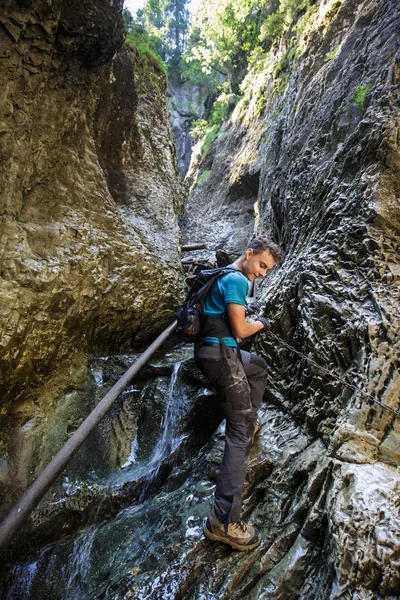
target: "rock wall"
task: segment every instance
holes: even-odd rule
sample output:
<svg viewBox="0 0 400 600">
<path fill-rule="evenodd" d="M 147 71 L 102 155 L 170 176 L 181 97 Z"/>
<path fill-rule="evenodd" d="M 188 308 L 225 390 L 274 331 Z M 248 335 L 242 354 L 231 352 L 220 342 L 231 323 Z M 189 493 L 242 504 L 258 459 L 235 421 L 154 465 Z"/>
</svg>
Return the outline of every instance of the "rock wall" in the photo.
<svg viewBox="0 0 400 600">
<path fill-rule="evenodd" d="M 169 122 L 166 78 L 151 58 L 125 46 L 120 0 L 56 0 L 50 3 L 45 0 L 4 1 L 0 13 L 0 145 L 1 244 L 0 273 L 0 342 L 1 404 L 0 437 L 2 456 L 0 465 L 1 497 L 6 497 L 8 506 L 69 435 L 81 417 L 79 397 L 87 381 L 87 354 L 119 352 L 141 344 L 172 321 L 183 284 L 180 268 L 178 216 L 182 208 L 183 192 L 175 164 L 175 153 Z"/>
<path fill-rule="evenodd" d="M 207 98 L 207 91 L 204 86 L 178 82 L 171 80 L 168 86 L 168 101 L 171 118 L 171 123 L 177 155 L 177 168 L 183 180 L 188 170 L 191 161 L 193 142 L 190 132 L 192 122 L 197 119 L 204 118 L 205 110 L 205 105 Z"/>
<path fill-rule="evenodd" d="M 400 453 L 399 302 L 400 188 L 399 107 L 400 94 L 399 5 L 392 0 L 345 0 L 341 2 L 320 2 L 313 6 L 313 22 L 297 60 L 283 37 L 271 64 L 257 65 L 247 77 L 247 91 L 207 157 L 197 165 L 198 177 L 188 201 L 183 220 L 183 241 L 204 240 L 209 244 L 204 257 L 221 247 L 237 256 L 253 232 L 269 232 L 287 254 L 282 267 L 270 273 L 257 289 L 264 302 L 263 311 L 273 322 L 271 337 L 258 337 L 254 346 L 270 363 L 268 398 L 297 421 L 307 435 L 319 438 L 325 446 L 324 461 L 333 474 L 322 503 L 317 507 L 325 537 L 320 550 L 324 557 L 324 568 L 316 568 L 311 586 L 298 571 L 317 564 L 307 541 L 307 528 L 288 545 L 285 566 L 266 566 L 256 592 L 249 592 L 249 598 L 378 598 L 400 594 L 398 552 L 400 541 L 397 527 Z M 281 340 L 306 357 L 299 356 Z M 304 511 L 313 519 L 310 506 Z M 297 582 L 290 588 L 291 576 Z"/>
</svg>

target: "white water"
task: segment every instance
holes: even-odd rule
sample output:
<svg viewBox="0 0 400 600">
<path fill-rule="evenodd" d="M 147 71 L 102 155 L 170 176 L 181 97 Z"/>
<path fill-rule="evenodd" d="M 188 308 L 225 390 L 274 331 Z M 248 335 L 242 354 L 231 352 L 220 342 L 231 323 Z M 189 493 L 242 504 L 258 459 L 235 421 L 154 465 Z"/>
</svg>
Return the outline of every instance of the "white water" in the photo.
<svg viewBox="0 0 400 600">
<path fill-rule="evenodd" d="M 164 413 L 161 424 L 159 437 L 147 461 L 137 459 L 138 443 L 136 434 L 132 444 L 130 454 L 113 483 L 118 485 L 126 481 L 133 481 L 144 476 L 149 483 L 155 477 L 162 462 L 177 450 L 184 437 L 179 432 L 181 419 L 185 412 L 186 404 L 186 398 L 180 382 L 180 370 L 182 362 L 175 363 L 169 384 L 164 406 Z M 68 562 L 63 565 L 58 575 L 63 582 L 67 582 L 67 586 L 72 598 L 80 598 L 85 592 L 85 581 L 90 571 L 93 567 L 91 559 L 92 547 L 99 526 L 95 525 L 88 528 L 76 537 Z M 14 571 L 14 584 L 7 590 L 5 600 L 14 600 L 18 598 L 29 598 L 31 594 L 31 588 L 41 561 L 52 549 L 47 547 L 36 560 L 16 567 Z M 57 563 L 56 554 L 47 561 L 46 574 L 49 581 L 53 580 L 58 577 L 55 571 Z M 109 479 L 104 487 L 110 487 Z M 137 550 L 143 553 L 143 548 L 140 542 L 141 548 Z M 68 480 L 66 486 L 72 486 Z"/>
<path fill-rule="evenodd" d="M 179 377 L 181 362 L 177 362 L 174 367 L 168 392 L 166 408 L 161 427 L 161 435 L 153 451 L 148 466 L 148 470 L 158 468 L 162 461 L 176 450 L 182 440 L 182 436 L 179 433 L 179 422 L 182 412 L 183 399 L 180 394 Z"/>
</svg>

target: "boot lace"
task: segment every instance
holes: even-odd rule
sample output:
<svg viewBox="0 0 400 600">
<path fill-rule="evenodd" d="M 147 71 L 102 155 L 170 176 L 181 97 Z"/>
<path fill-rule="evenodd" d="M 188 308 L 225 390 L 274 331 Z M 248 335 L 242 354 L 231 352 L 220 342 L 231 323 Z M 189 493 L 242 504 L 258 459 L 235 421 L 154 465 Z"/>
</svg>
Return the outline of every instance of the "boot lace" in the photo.
<svg viewBox="0 0 400 600">
<path fill-rule="evenodd" d="M 245 522 L 243 520 L 239 519 L 234 525 L 235 525 L 235 527 L 242 531 L 244 533 L 248 532 L 247 531 L 247 526 Z"/>
</svg>

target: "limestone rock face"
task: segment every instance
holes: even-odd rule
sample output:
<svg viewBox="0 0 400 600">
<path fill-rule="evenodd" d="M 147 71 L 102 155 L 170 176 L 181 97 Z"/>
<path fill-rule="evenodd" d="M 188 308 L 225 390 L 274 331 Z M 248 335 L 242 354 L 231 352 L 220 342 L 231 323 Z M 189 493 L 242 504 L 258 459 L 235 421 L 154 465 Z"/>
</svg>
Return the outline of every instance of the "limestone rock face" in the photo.
<svg viewBox="0 0 400 600">
<path fill-rule="evenodd" d="M 33 512 L 31 526 L 19 532 L 24 541 L 19 560 L 7 565 L 7 553 L 0 569 L 0 596 L 7 598 L 72 598 L 139 598 L 238 599 L 265 600 L 349 598 L 397 598 L 400 592 L 398 576 L 399 518 L 393 507 L 398 505 L 400 476 L 396 468 L 387 464 L 349 464 L 329 456 L 323 440 L 306 434 L 288 413 L 265 401 L 259 412 L 262 425 L 251 449 L 248 473 L 244 489 L 243 515 L 260 529 L 263 543 L 251 553 L 240 553 L 204 539 L 202 528 L 211 504 L 217 475 L 224 448 L 224 425 L 214 391 L 204 387 L 204 380 L 196 369 L 188 346 L 157 357 L 150 370 L 128 390 L 89 439 L 53 489 Z M 91 369 L 91 384 L 100 396 L 125 367 L 126 356 L 95 360 Z M 30 544 L 44 548 L 28 557 L 24 555 Z M 92 471 L 87 473 L 87 462 L 92 462 Z M 168 382 L 168 369 L 175 371 Z"/>
<path fill-rule="evenodd" d="M 150 59 L 125 46 L 120 0 L 4 1 L 0 13 L 0 177 L 1 215 L 0 302 L 1 442 L 4 450 L 0 473 L 3 484 L 10 480 L 17 484 L 32 478 L 43 457 L 40 438 L 50 428 L 58 398 L 72 393 L 85 382 L 87 353 L 106 353 L 113 348 L 120 350 L 142 343 L 173 320 L 183 284 L 180 269 L 178 215 L 182 209 L 183 191 L 175 165 L 175 154 L 169 122 L 166 77 Z M 19 468 L 25 454 L 34 464 Z M 32 433 L 40 421 L 40 437 Z M 65 430 L 57 446 L 68 436 Z"/>
<path fill-rule="evenodd" d="M 272 320 L 272 335 L 257 338 L 255 348 L 271 365 L 267 397 L 297 420 L 305 432 L 324 441 L 327 457 L 335 461 L 334 475 L 324 510 L 330 538 L 325 547 L 327 570 L 324 591 L 325 595 L 303 588 L 301 598 L 374 598 L 400 594 L 397 576 L 399 535 L 388 532 L 397 531 L 400 448 L 399 308 L 400 204 L 400 158 L 399 143 L 400 57 L 398 47 L 400 9 L 397 2 L 347 1 L 340 3 L 320 3 L 315 10 L 315 20 L 300 59 L 286 59 L 286 66 L 278 78 L 276 66 L 287 51 L 283 41 L 274 64 L 264 71 L 249 74 L 247 101 L 239 104 L 206 159 L 198 165 L 200 176 L 192 191 L 184 215 L 184 242 L 206 240 L 208 258 L 220 246 L 237 256 L 253 231 L 270 233 L 285 251 L 285 262 L 256 286 L 263 303 L 263 313 Z M 290 598 L 271 584 L 250 598 Z M 292 547 L 293 556 L 313 561 L 306 546 Z M 285 564 L 295 577 L 299 563 Z"/>
<path fill-rule="evenodd" d="M 2 216 L 1 297 L 2 305 L 1 348 L 3 383 L 7 388 L 15 381 L 34 378 L 59 356 L 67 353 L 72 340 L 84 348 L 108 348 L 120 344 L 128 344 L 137 336 L 168 323 L 176 304 L 178 245 L 177 213 L 181 207 L 182 193 L 174 166 L 174 151 L 168 124 L 165 77 L 152 66 L 157 84 L 146 83 L 141 90 L 137 81 L 142 59 L 138 54 L 132 58 L 124 46 L 119 2 L 99 2 L 82 2 L 48 2 L 20 3 L 9 2 L 3 10 L 1 37 L 1 109 L 1 178 Z"/>
<path fill-rule="evenodd" d="M 215 250 L 222 249 L 232 256 L 238 257 L 253 234 L 258 216 L 258 195 L 260 175 L 259 157 L 257 144 L 250 150 L 246 145 L 243 150 L 242 145 L 246 136 L 246 128 L 230 123 L 224 126 L 206 158 L 198 164 L 194 155 L 190 171 L 190 180 L 197 171 L 197 179 L 189 194 L 182 219 L 182 231 L 183 243 L 187 244 L 200 242 L 207 244 L 207 249 L 198 254 L 198 257 L 205 260 L 215 258 Z M 254 132 L 248 132 L 250 138 Z M 248 140 L 250 145 L 255 141 Z M 248 151 L 251 155 L 247 156 Z"/>
</svg>

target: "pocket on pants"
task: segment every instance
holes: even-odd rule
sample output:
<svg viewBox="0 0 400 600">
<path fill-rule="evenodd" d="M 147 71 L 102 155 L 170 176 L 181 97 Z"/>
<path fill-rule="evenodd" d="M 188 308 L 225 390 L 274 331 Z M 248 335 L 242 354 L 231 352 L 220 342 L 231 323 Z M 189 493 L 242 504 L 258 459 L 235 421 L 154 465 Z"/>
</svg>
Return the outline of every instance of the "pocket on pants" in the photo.
<svg viewBox="0 0 400 600">
<path fill-rule="evenodd" d="M 250 397 L 250 388 L 240 360 L 234 351 L 230 351 L 225 354 L 224 364 L 219 377 L 215 382 L 215 386 L 220 397 L 221 401 L 229 403 L 233 410 L 245 412 L 253 410 Z"/>
</svg>

